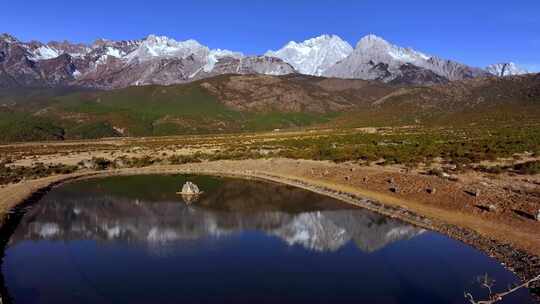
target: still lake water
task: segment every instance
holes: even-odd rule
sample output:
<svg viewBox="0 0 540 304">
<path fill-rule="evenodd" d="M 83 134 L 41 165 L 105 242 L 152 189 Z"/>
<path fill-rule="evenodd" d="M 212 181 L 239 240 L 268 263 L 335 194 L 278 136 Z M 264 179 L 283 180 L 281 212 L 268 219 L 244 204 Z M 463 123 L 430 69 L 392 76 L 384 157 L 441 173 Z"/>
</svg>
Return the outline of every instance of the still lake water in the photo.
<svg viewBox="0 0 540 304">
<path fill-rule="evenodd" d="M 437 233 L 431 232 L 322 196 L 296 188 L 269 183 L 200 176 L 157 175 L 147 176 L 114 177 L 74 182 L 52 190 L 37 203 L 27 208 L 6 237 L 0 289 L 5 303 L 323 303 L 466 303 L 462 292 L 469 291 L 476 295 L 485 294 L 475 281 L 476 276 L 486 273 L 495 278 L 500 289 L 517 282 L 517 278 L 492 259 L 470 247 Z M 187 202 L 175 193 L 188 178 L 206 192 L 194 202 Z M 522 290 L 501 303 L 532 303 L 527 292 Z"/>
</svg>

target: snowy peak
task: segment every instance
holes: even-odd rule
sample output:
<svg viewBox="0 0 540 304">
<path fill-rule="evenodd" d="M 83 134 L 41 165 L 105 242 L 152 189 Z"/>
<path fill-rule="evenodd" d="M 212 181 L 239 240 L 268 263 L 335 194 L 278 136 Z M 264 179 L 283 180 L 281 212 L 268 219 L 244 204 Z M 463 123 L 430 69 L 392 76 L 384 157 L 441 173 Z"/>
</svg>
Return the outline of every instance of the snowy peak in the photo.
<svg viewBox="0 0 540 304">
<path fill-rule="evenodd" d="M 516 75 L 520 75 L 529 73 L 527 70 L 520 67 L 514 63 L 512 62 L 508 62 L 510 63 L 501 63 L 489 65 L 486 69 L 489 73 L 499 77 L 509 76 Z"/>
<path fill-rule="evenodd" d="M 208 55 L 209 49 L 198 42 L 192 39 L 184 41 L 177 41 L 171 38 L 165 36 L 149 35 L 146 39 L 142 40 L 138 48 L 127 56 L 129 61 L 136 59 L 143 61 L 150 60 L 156 58 L 186 58 L 191 55 L 195 55 L 199 57 L 204 57 Z"/>
<path fill-rule="evenodd" d="M 164 36 L 150 35 L 140 42 L 135 50 L 127 55 L 126 58 L 130 61 L 136 59 L 142 62 L 154 59 L 172 59 L 170 58 L 184 59 L 190 56 L 194 56 L 195 60 L 203 64 L 203 69 L 206 73 L 212 71 L 215 65 L 221 58 L 228 57 L 239 59 L 245 56 L 241 53 L 228 50 L 218 49 L 210 49 L 206 46 L 202 45 L 198 41 L 191 39 L 183 41 L 177 41 L 171 38 Z"/>
<path fill-rule="evenodd" d="M 66 54 L 74 58 L 81 58 L 87 55 L 92 49 L 86 45 L 82 44 L 73 44 L 67 41 L 62 42 L 52 41 L 46 44 L 40 43 L 42 42 L 33 41 L 26 44 L 21 44 L 26 48 L 29 53 L 29 59 L 35 61 L 49 60 L 52 59 L 57 58 L 62 55 Z"/>
<path fill-rule="evenodd" d="M 279 58 L 290 64 L 299 72 L 303 74 L 314 75 L 321 76 L 324 71 L 351 54 L 353 50 L 351 45 L 336 35 L 321 35 L 321 36 L 309 39 L 300 43 L 293 41 L 286 44 L 282 49 L 275 51 L 268 51 L 265 56 L 275 57 Z"/>
<path fill-rule="evenodd" d="M 31 59 L 39 61 L 40 60 L 46 60 L 56 58 L 58 57 L 63 53 L 58 50 L 54 48 L 52 48 L 46 45 L 42 45 L 32 51 L 33 57 Z"/>
<path fill-rule="evenodd" d="M 348 44 L 347 42 L 343 41 L 340 37 L 336 35 L 331 35 L 325 34 L 320 36 L 305 40 L 304 42 L 298 43 L 294 41 L 290 41 L 285 47 L 318 47 L 329 43 L 342 44 Z"/>
<path fill-rule="evenodd" d="M 480 69 L 467 66 L 453 61 L 442 59 L 428 55 L 410 48 L 406 48 L 394 45 L 375 35 L 371 34 L 364 37 L 358 42 L 354 51 L 345 59 L 337 63 L 326 71 L 323 75 L 331 77 L 348 78 L 354 78 L 372 80 L 380 80 L 386 82 L 416 84 L 431 84 L 476 77 L 481 76 L 485 76 L 486 72 Z"/>
<path fill-rule="evenodd" d="M 240 59 L 244 57 L 243 53 L 238 52 L 234 52 L 229 50 L 215 49 L 210 51 L 208 55 L 207 62 L 203 68 L 204 72 L 211 72 L 214 68 L 216 63 L 221 59 L 227 57 L 235 58 L 236 59 Z"/>
<path fill-rule="evenodd" d="M 389 42 L 382 38 L 376 35 L 372 34 L 368 34 L 360 39 L 357 44 L 356 47 L 358 49 L 367 49 L 371 48 L 375 46 L 380 47 L 387 48 L 392 46 Z"/>
<path fill-rule="evenodd" d="M 432 57 L 422 53 L 410 48 L 405 48 L 398 46 L 392 44 L 382 38 L 372 34 L 371 34 L 364 37 L 358 42 L 356 47 L 355 52 L 359 52 L 363 53 L 367 55 L 372 55 L 376 57 L 380 57 L 384 55 L 387 55 L 391 57 L 391 59 L 398 61 L 402 63 L 416 63 L 420 61 L 425 61 L 430 59 Z"/>
</svg>

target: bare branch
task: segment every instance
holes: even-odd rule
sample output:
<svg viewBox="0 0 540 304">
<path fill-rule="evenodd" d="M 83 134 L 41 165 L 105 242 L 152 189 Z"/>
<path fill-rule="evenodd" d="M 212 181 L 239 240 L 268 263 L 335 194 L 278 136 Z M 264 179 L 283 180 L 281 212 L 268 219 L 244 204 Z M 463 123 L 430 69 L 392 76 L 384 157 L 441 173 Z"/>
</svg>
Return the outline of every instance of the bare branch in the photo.
<svg viewBox="0 0 540 304">
<path fill-rule="evenodd" d="M 478 279 L 479 283 L 485 288 L 488 289 L 489 293 L 490 298 L 492 294 L 492 287 L 494 286 L 495 282 L 495 280 L 489 277 L 487 273 L 486 274 Z"/>
<path fill-rule="evenodd" d="M 528 288 L 532 282 L 540 281 L 540 275 L 537 276 L 527 281 L 520 285 L 510 288 L 505 291 L 500 293 L 492 294 L 491 289 L 495 281 L 491 279 L 486 275 L 480 278 L 481 285 L 489 290 L 489 300 L 484 300 L 476 301 L 473 296 L 469 293 L 465 293 L 464 296 L 471 304 L 492 304 L 500 301 L 506 296 L 522 288 Z"/>
</svg>

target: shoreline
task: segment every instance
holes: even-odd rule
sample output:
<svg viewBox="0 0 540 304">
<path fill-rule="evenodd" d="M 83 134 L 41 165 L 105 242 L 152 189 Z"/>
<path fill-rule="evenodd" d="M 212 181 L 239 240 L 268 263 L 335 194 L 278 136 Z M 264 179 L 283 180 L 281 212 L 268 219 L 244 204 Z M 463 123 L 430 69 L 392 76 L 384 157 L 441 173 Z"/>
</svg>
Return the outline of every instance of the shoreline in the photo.
<svg viewBox="0 0 540 304">
<path fill-rule="evenodd" d="M 278 172 L 270 172 L 261 170 L 245 169 L 235 169 L 243 161 L 225 162 L 156 166 L 98 171 L 91 171 L 81 172 L 65 175 L 57 175 L 34 180 L 28 180 L 21 183 L 0 188 L 0 214 L 2 218 L 2 227 L 10 215 L 10 210 L 22 204 L 38 202 L 41 196 L 53 188 L 73 181 L 86 179 L 125 175 L 172 174 L 190 174 L 220 176 L 247 179 L 254 179 L 284 184 L 334 198 L 349 204 L 406 222 L 415 226 L 437 232 L 473 247 L 501 263 L 505 268 L 514 273 L 523 281 L 540 274 L 540 255 L 534 253 L 494 238 L 483 235 L 477 231 L 422 214 L 411 209 L 412 201 L 408 206 L 406 200 L 396 200 L 386 194 L 364 189 L 349 189 L 339 184 L 328 183 L 299 176 L 291 176 Z M 534 286 L 535 290 L 532 294 L 536 301 L 540 303 L 539 286 Z"/>
</svg>

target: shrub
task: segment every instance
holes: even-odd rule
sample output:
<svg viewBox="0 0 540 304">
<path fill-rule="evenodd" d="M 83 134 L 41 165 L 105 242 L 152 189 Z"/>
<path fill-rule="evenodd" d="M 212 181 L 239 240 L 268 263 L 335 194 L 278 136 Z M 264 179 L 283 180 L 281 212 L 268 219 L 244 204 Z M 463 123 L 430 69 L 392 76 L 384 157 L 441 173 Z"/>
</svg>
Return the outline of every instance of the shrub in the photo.
<svg viewBox="0 0 540 304">
<path fill-rule="evenodd" d="M 523 163 L 514 165 L 513 168 L 517 173 L 522 174 L 529 175 L 540 174 L 540 161 L 531 161 Z"/>
<path fill-rule="evenodd" d="M 194 155 L 174 155 L 170 157 L 169 156 L 168 160 L 170 164 L 177 165 L 189 163 L 197 163 L 201 162 L 201 159 Z"/>
<path fill-rule="evenodd" d="M 112 162 L 110 160 L 100 157 L 93 157 L 91 160 L 92 168 L 96 170 L 105 170 L 112 166 Z"/>
</svg>

